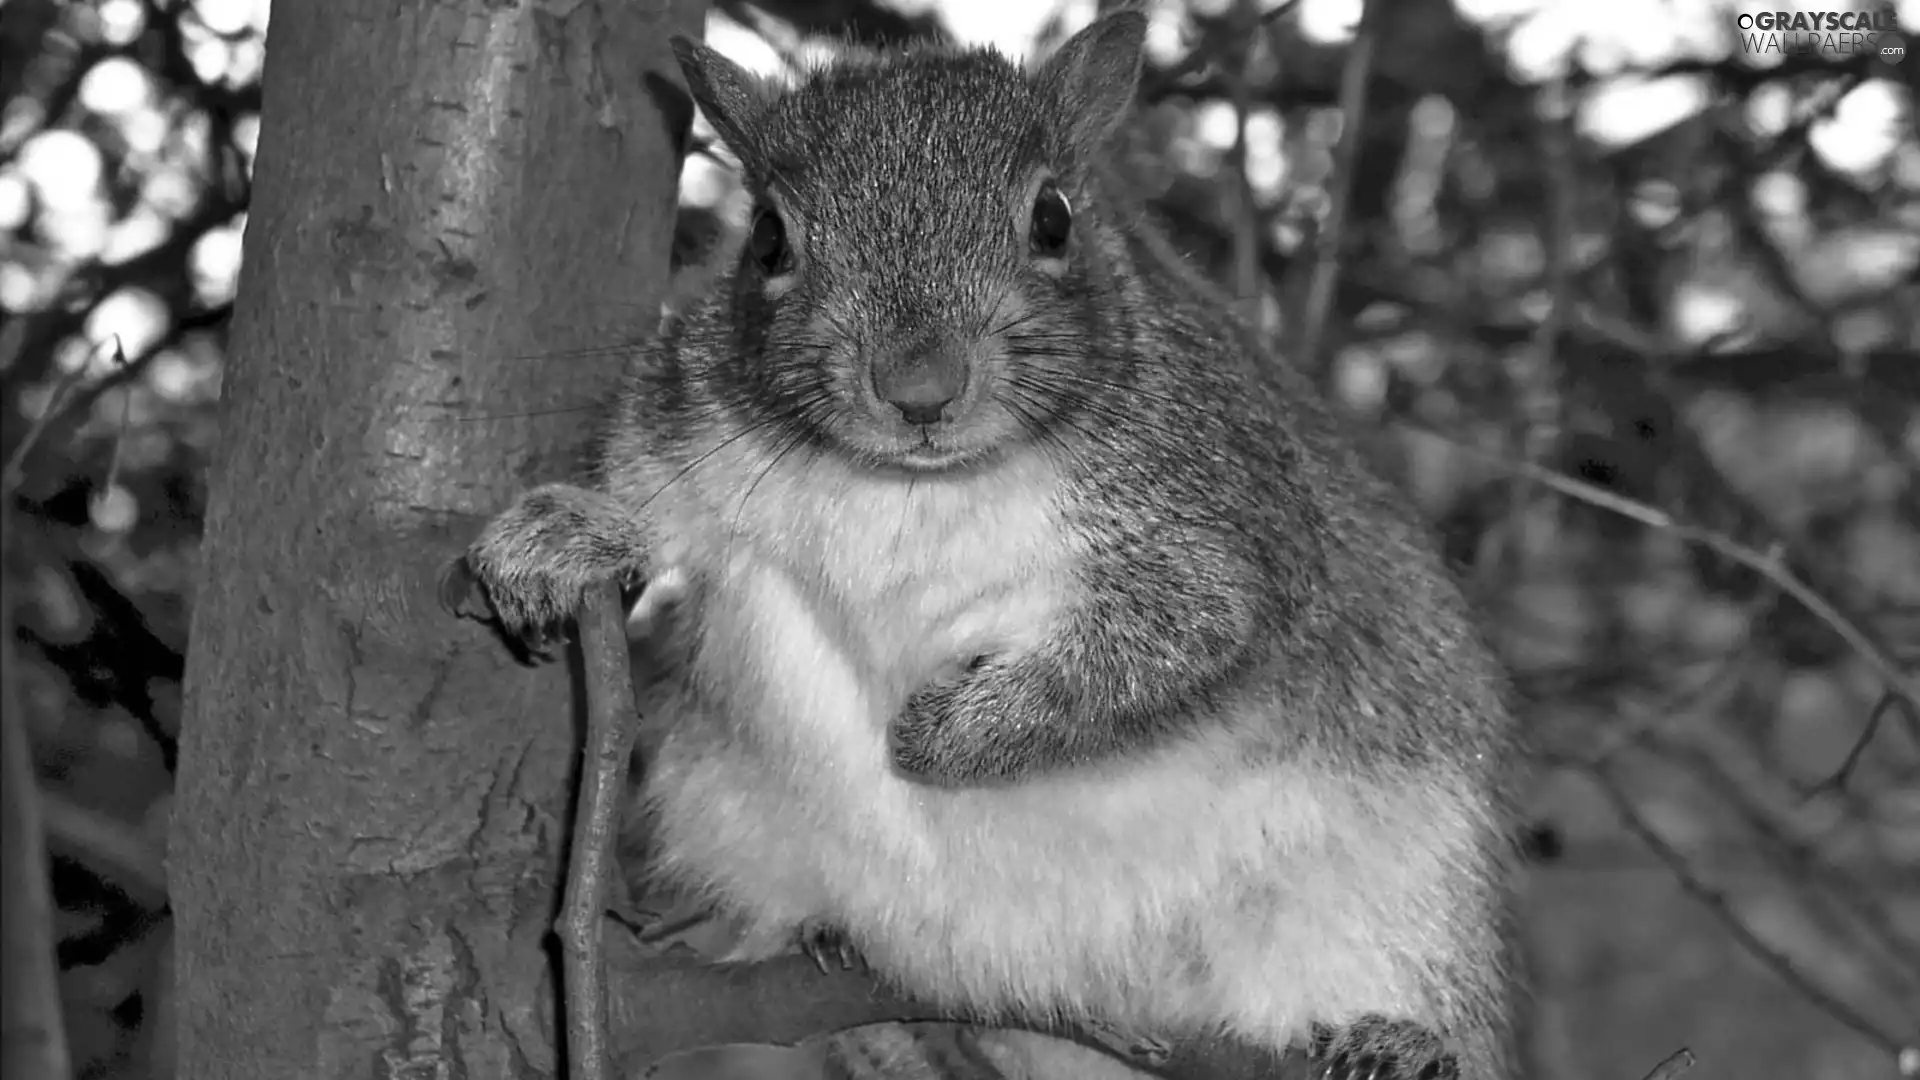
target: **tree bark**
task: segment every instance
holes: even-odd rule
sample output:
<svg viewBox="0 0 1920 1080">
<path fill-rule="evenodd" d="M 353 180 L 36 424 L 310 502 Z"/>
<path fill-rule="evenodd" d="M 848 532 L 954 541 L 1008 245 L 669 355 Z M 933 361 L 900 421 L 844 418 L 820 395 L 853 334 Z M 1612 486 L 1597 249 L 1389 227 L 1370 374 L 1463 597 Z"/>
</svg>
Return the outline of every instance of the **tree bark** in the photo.
<svg viewBox="0 0 1920 1080">
<path fill-rule="evenodd" d="M 667 34 L 700 30 L 697 0 L 443 0 L 415 5 L 331 0 L 277 6 L 270 34 L 260 149 L 194 608 L 170 868 L 176 932 L 181 1077 L 529 1076 L 555 1073 L 550 937 L 577 737 L 567 670 L 519 670 L 480 627 L 448 618 L 436 604 L 435 571 L 521 488 L 575 472 L 590 419 L 620 373 L 619 345 L 651 331 L 665 282 L 684 109 L 657 92 L 673 75 Z"/>
</svg>

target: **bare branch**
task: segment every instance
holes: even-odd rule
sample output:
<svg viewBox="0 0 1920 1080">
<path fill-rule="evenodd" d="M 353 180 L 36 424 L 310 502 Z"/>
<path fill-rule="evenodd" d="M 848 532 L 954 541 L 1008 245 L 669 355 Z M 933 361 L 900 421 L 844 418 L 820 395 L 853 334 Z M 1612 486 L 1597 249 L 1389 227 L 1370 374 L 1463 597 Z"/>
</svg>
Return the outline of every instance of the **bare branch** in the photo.
<svg viewBox="0 0 1920 1080">
<path fill-rule="evenodd" d="M 137 901 L 158 908 L 166 902 L 167 894 L 164 854 L 140 835 L 132 825 L 76 803 L 54 790 L 41 792 L 43 818 L 49 843 L 68 849 L 91 870 L 115 884 Z"/>
<path fill-rule="evenodd" d="M 43 1077 L 64 1080 L 72 1075 L 55 964 L 55 934 L 38 790 L 24 714 L 15 680 L 17 669 L 12 657 L 14 634 L 11 603 L 0 603 L 0 711 L 0 871 L 6 898 L 0 909 L 0 977 L 5 984 L 0 999 L 5 1037 L 0 1043 L 0 1073 L 10 1077 Z M 0 536 L 10 536 L 11 484 L 0 488 Z"/>
<path fill-rule="evenodd" d="M 1876 736 L 1883 720 L 1893 709 L 1898 708 L 1906 712 L 1910 723 L 1920 723 L 1920 712 L 1913 703 L 1896 698 L 1893 690 L 1889 688 L 1883 693 L 1870 712 L 1867 724 L 1834 774 L 1816 785 L 1807 793 L 1809 797 L 1827 790 L 1839 790 L 1845 788 L 1867 747 Z"/>
<path fill-rule="evenodd" d="M 1836 922 L 1852 923 L 1841 931 L 1860 930 L 1872 937 L 1870 947 L 1859 950 L 1862 966 L 1884 971 L 1889 980 L 1901 984 L 1895 994 L 1920 995 L 1920 952 L 1879 901 L 1871 885 L 1822 852 L 1817 844 L 1790 834 L 1773 815 L 1765 800 L 1736 775 L 1723 752 L 1656 737 L 1648 749 L 1688 772 L 1745 823 L 1784 872 L 1784 880 L 1801 882 L 1810 908 Z"/>
<path fill-rule="evenodd" d="M 1163 71 L 1149 74 L 1146 81 L 1151 84 L 1142 88 L 1142 100 L 1153 100 L 1164 95 L 1173 85 L 1183 79 L 1205 72 L 1213 60 L 1209 51 L 1197 43 L 1180 63 Z M 1263 29 L 1271 26 L 1299 6 L 1302 0 L 1287 0 L 1264 12 L 1257 13 L 1254 25 L 1255 29 Z"/>
<path fill-rule="evenodd" d="M 1728 649 L 1724 658 L 1707 676 L 1691 687 L 1684 688 L 1662 704 L 1636 711 L 1621 722 L 1608 726 L 1596 744 L 1584 757 L 1586 767 L 1599 767 L 1626 747 L 1635 743 L 1657 726 L 1670 726 L 1680 720 L 1702 713 L 1720 703 L 1739 686 L 1743 669 L 1737 661 L 1751 644 L 1755 625 L 1776 602 L 1781 593 L 1770 585 L 1748 608 L 1739 640 Z"/>
<path fill-rule="evenodd" d="M 565 892 L 557 930 L 563 946 L 565 1026 L 570 1080 L 610 1080 L 605 956 L 602 948 L 609 870 L 630 757 L 639 722 L 617 583 L 608 582 L 587 596 L 578 617 L 578 640 L 583 660 L 587 722 L 583 735 L 582 762 Z"/>
<path fill-rule="evenodd" d="M 1608 769 L 1595 769 L 1587 772 L 1617 810 L 1623 824 L 1657 856 L 1686 891 L 1704 905 L 1743 948 L 1811 1002 L 1891 1055 L 1899 1053 L 1901 1042 L 1800 970 L 1796 963 L 1758 935 L 1742 918 L 1725 894 L 1697 875 L 1689 859 L 1648 823 Z"/>
<path fill-rule="evenodd" d="M 1325 222 L 1315 242 L 1315 258 L 1298 338 L 1297 361 L 1311 368 L 1318 365 L 1318 354 L 1339 277 L 1341 247 L 1346 229 L 1354 171 L 1362 144 L 1367 91 L 1375 43 L 1379 34 L 1379 24 L 1388 6 L 1385 0 L 1364 0 L 1362 15 L 1343 70 L 1340 99 L 1343 125 L 1328 188 L 1330 200 Z"/>
<path fill-rule="evenodd" d="M 0 469 L 0 490 L 10 498 L 22 479 L 27 458 L 57 420 L 63 416 L 71 405 L 75 390 L 85 378 L 86 365 L 82 364 L 73 371 L 64 374 L 56 381 L 50 398 L 43 413 L 34 422 Z"/>
<path fill-rule="evenodd" d="M 1257 31 L 1260 15 L 1251 0 L 1239 0 L 1231 15 L 1249 31 L 1240 45 L 1240 53 L 1230 76 L 1235 114 L 1235 138 L 1228 154 L 1228 171 L 1233 192 L 1234 229 L 1232 238 L 1233 260 L 1232 286 L 1236 300 L 1248 305 L 1248 320 L 1251 325 L 1259 325 L 1261 283 L 1259 257 L 1264 240 L 1259 213 L 1247 168 L 1247 144 L 1249 116 L 1252 108 L 1249 71 L 1259 39 Z"/>
<path fill-rule="evenodd" d="M 1624 497 L 1581 480 L 1529 462 L 1517 461 L 1432 431 L 1470 455 L 1504 469 L 1516 471 L 1560 493 L 1708 549 L 1730 561 L 1754 571 L 1796 601 L 1827 626 L 1881 677 L 1889 691 L 1920 708 L 1920 684 L 1859 626 L 1798 577 L 1785 564 L 1778 548 L 1764 553 L 1741 544 L 1720 533 L 1679 522 L 1664 511 L 1640 501 Z"/>
</svg>

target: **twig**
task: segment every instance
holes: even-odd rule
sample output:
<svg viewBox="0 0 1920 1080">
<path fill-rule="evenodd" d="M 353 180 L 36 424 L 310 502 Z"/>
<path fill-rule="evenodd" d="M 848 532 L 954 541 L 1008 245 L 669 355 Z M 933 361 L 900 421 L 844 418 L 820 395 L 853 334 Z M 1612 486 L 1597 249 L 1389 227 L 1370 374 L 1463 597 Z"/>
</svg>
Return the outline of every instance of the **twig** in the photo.
<svg viewBox="0 0 1920 1080">
<path fill-rule="evenodd" d="M 5 1038 L 0 1041 L 0 1074 L 65 1080 L 73 1074 L 67 1045 L 53 944 L 56 940 L 41 804 L 24 714 L 15 681 L 13 610 L 9 599 L 0 599 L 0 878 L 6 893 L 0 916 L 0 972 L 6 987 L 0 998 Z M 63 413 L 73 389 L 85 375 L 85 364 L 59 379 L 47 405 L 0 469 L 0 548 L 15 535 L 10 518 L 13 499 L 27 456 Z M 25 339 L 23 330 L 8 334 L 0 345 L 16 355 Z M 0 366 L 10 371 L 19 357 L 9 354 Z"/>
<path fill-rule="evenodd" d="M 105 813 L 78 804 L 54 790 L 41 792 L 44 830 L 52 846 L 69 848 L 88 868 L 119 887 L 136 901 L 158 909 L 166 903 L 168 892 L 163 854 L 140 836 L 133 826 Z"/>
<path fill-rule="evenodd" d="M 583 660 L 586 715 L 580 782 L 562 911 L 556 928 L 563 946 L 564 1014 L 569 1080 L 610 1080 L 605 960 L 601 947 L 612 846 L 618 830 L 619 809 L 638 723 L 618 585 L 608 582 L 589 592 L 578 614 L 578 640 Z"/>
<path fill-rule="evenodd" d="M 1726 105 L 1716 111 L 1719 121 L 1711 133 L 1732 159 L 1735 171 L 1722 172 L 1712 197 L 1728 208 L 1740 244 L 1754 255 L 1753 263 L 1768 285 L 1808 318 L 1819 332 L 1804 344 L 1814 353 L 1836 364 L 1842 353 L 1834 334 L 1834 312 L 1813 297 L 1802 285 L 1789 255 L 1763 225 L 1750 177 L 1766 175 L 1767 170 L 1749 150 L 1752 127 L 1747 108 Z M 1727 130 L 1737 125 L 1740 131 Z"/>
<path fill-rule="evenodd" d="M 1567 129 L 1571 93 L 1564 76 L 1548 81 L 1537 96 L 1536 137 L 1546 163 L 1545 178 L 1548 215 L 1541 236 L 1545 257 L 1548 310 L 1531 335 L 1530 346 L 1509 363 L 1509 372 L 1518 406 L 1518 441 L 1521 459 L 1535 464 L 1549 459 L 1561 435 L 1562 404 L 1558 374 L 1558 354 L 1568 326 L 1570 309 L 1577 299 L 1574 293 L 1573 258 L 1576 227 L 1576 174 L 1573 164 L 1573 140 Z M 1522 534 L 1531 486 L 1522 474 L 1513 475 L 1508 493 L 1510 532 L 1516 539 Z M 1501 530 L 1493 530 L 1488 536 L 1502 536 Z"/>
<path fill-rule="evenodd" d="M 1920 709 L 1920 684 L 1897 664 L 1868 634 L 1791 571 L 1778 554 L 1767 554 L 1739 543 L 1719 533 L 1680 522 L 1664 511 L 1530 462 L 1517 461 L 1451 437 L 1434 432 L 1464 452 L 1503 469 L 1517 471 L 1558 492 L 1710 550 L 1729 561 L 1745 567 L 1763 577 L 1829 627 L 1879 675 L 1889 691 Z"/>
<path fill-rule="evenodd" d="M 1884 718 L 1895 708 L 1906 710 L 1910 718 L 1914 717 L 1915 707 L 1912 703 L 1898 699 L 1892 690 L 1887 689 L 1871 710 L 1868 720 L 1860 736 L 1856 739 L 1839 768 L 1829 777 L 1815 785 L 1806 794 L 1808 798 L 1826 791 L 1837 791 L 1845 788 L 1867 747 L 1876 736 Z"/>
<path fill-rule="evenodd" d="M 57 381 L 44 411 L 31 427 L 0 469 L 0 489 L 10 497 L 23 477 L 24 465 L 28 456 L 54 423 L 68 408 L 74 390 L 85 377 L 86 365 L 82 364 L 73 371 L 65 374 Z"/>
<path fill-rule="evenodd" d="M 1595 769 L 1588 773 L 1613 805 L 1624 825 L 1656 855 L 1688 893 L 1705 906 L 1744 949 L 1807 999 L 1891 1055 L 1900 1052 L 1901 1042 L 1883 1031 L 1875 1023 L 1826 990 L 1799 969 L 1793 961 L 1764 940 L 1744 922 L 1726 896 L 1695 873 L 1688 860 L 1646 821 L 1608 769 Z"/>
<path fill-rule="evenodd" d="M 87 409 L 105 392 L 140 375 L 157 351 L 151 351 L 137 361 L 128 361 L 116 335 L 114 368 L 101 378 L 86 384 L 88 364 L 83 363 L 57 380 L 46 408 L 8 458 L 0 472 L 0 487 L 9 492 L 15 490 L 23 478 L 25 465 L 30 453 L 47 435 L 56 423 L 67 415 Z M 117 473 L 121 447 L 117 441 L 113 453 L 113 473 Z M 8 370 L 13 362 L 11 357 L 0 357 L 0 370 Z M 125 434 L 126 421 L 131 412 L 123 409 L 121 436 Z M 8 341 L 7 348 L 17 347 L 19 341 Z M 109 485 L 118 477 L 110 474 Z"/>
<path fill-rule="evenodd" d="M 133 394 L 130 390 L 122 394 L 121 411 L 118 430 L 111 450 L 109 463 L 102 492 L 110 494 L 119 483 L 127 434 L 130 426 Z M 117 369 L 124 369 L 128 364 L 122 343 L 116 334 L 114 341 L 114 360 Z"/>
<path fill-rule="evenodd" d="M 1152 76 L 1154 86 L 1166 86 L 1186 77 L 1200 73 L 1206 69 L 1212 58 L 1207 48 L 1196 46 L 1178 64 Z M 1254 21 L 1254 30 L 1266 29 L 1298 7 L 1302 0 L 1287 0 L 1273 8 L 1257 14 Z M 1143 99 L 1152 96 L 1143 92 Z"/>
<path fill-rule="evenodd" d="M 1235 137 L 1227 157 L 1234 190 L 1235 227 L 1232 238 L 1233 264 L 1233 288 L 1237 300 L 1249 304 L 1249 323 L 1256 326 L 1260 325 L 1259 280 L 1259 254 L 1263 241 L 1255 195 L 1247 170 L 1247 145 L 1249 118 L 1252 107 L 1249 72 L 1258 42 L 1259 14 L 1250 0 L 1238 0 L 1232 13 L 1234 20 L 1247 28 L 1247 37 L 1241 44 L 1231 79 L 1235 120 Z"/>
<path fill-rule="evenodd" d="M 1777 821 L 1761 797 L 1752 792 L 1727 763 L 1727 754 L 1656 737 L 1647 749 L 1688 770 L 1694 779 L 1719 796 L 1761 841 L 1786 873 L 1786 879 L 1803 881 L 1810 906 L 1838 922 L 1851 922 L 1846 931 L 1861 930 L 1876 937 L 1872 949 L 1875 969 L 1885 962 L 1890 978 L 1902 984 L 1900 995 L 1920 994 L 1920 954 L 1879 903 L 1874 889 L 1832 858 L 1823 855 L 1816 844 L 1791 834 Z"/>
<path fill-rule="evenodd" d="M 1319 351 L 1338 279 L 1341 246 L 1346 228 L 1354 172 L 1362 143 L 1367 91 L 1379 24 L 1388 5 L 1384 0 L 1365 0 L 1361 17 L 1343 69 L 1340 96 L 1342 129 L 1328 186 L 1329 204 L 1325 221 L 1316 238 L 1314 265 L 1301 322 L 1296 361 L 1310 369 L 1317 368 Z"/>
<path fill-rule="evenodd" d="M 64 1080 L 73 1074 L 66 1041 L 54 951 L 53 913 L 37 786 L 12 657 L 14 634 L 11 604 L 0 602 L 0 882 L 5 882 L 5 902 L 0 905 L 0 978 L 5 988 L 0 997 L 0 1026 L 6 1033 L 0 1044 L 0 1074 L 10 1077 L 41 1077 Z M 0 536 L 12 536 L 7 520 L 11 502 L 11 485 L 0 486 Z"/>
<path fill-rule="evenodd" d="M 1670 695 L 1666 701 L 1635 712 L 1622 721 L 1607 727 L 1585 756 L 1584 765 L 1594 767 L 1604 764 L 1615 754 L 1638 741 L 1657 727 L 1669 726 L 1676 721 L 1699 714 L 1722 702 L 1726 694 L 1738 688 L 1742 671 L 1740 661 L 1753 643 L 1755 627 L 1777 603 L 1781 591 L 1770 584 L 1747 606 L 1739 639 L 1728 648 L 1711 673 L 1696 684 Z M 1768 554 L 1777 555 L 1781 548 L 1777 545 Z"/>
</svg>

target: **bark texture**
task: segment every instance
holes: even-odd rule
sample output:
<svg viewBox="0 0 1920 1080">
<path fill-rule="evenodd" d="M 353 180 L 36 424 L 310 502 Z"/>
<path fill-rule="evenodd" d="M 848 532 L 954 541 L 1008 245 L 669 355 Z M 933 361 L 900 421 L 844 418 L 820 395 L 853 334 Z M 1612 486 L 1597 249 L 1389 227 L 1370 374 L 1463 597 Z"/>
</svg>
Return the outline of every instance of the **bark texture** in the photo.
<svg viewBox="0 0 1920 1080">
<path fill-rule="evenodd" d="M 481 628 L 446 617 L 435 602 L 435 571 L 516 491 L 576 469 L 592 416 L 620 371 L 619 344 L 649 331 L 664 287 L 679 159 L 668 34 L 699 31 L 702 4 L 685 0 L 452 0 L 415 4 L 335 0 L 277 6 L 270 34 L 260 146 L 194 612 L 170 869 L 177 933 L 179 1075 L 192 1077 L 529 1076 L 555 1073 L 550 942 L 576 737 L 568 671 L 517 669 Z"/>
</svg>

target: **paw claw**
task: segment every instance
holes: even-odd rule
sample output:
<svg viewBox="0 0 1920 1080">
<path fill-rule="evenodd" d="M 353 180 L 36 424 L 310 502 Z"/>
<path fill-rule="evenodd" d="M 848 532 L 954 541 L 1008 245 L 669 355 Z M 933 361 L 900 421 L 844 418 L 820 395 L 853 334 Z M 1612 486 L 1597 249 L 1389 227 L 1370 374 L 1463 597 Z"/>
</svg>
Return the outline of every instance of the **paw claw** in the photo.
<svg viewBox="0 0 1920 1080">
<path fill-rule="evenodd" d="M 1171 1043 L 1153 1035 L 1132 1031 L 1099 1021 L 1090 1021 L 1085 1028 L 1085 1033 L 1095 1044 L 1128 1062 L 1150 1068 L 1157 1068 L 1166 1064 L 1171 1058 L 1173 1050 Z"/>
<path fill-rule="evenodd" d="M 833 924 L 817 919 L 809 919 L 799 928 L 800 950 L 825 974 L 830 974 L 834 967 L 844 971 L 866 970 L 866 963 L 864 957 L 845 932 Z"/>
<path fill-rule="evenodd" d="M 636 940 L 653 955 L 668 955 L 677 949 L 683 950 L 708 963 L 717 963 L 732 949 L 738 938 L 738 929 L 726 915 L 699 898 L 662 895 L 644 899 L 632 918 Z"/>
<path fill-rule="evenodd" d="M 574 583 L 539 577 L 529 580 L 522 576 L 508 577 L 472 551 L 453 561 L 442 575 L 441 600 L 455 615 L 483 622 L 494 628 L 520 662 L 535 665 L 552 661 L 562 647 L 572 639 L 573 615 L 585 590 Z"/>
</svg>

